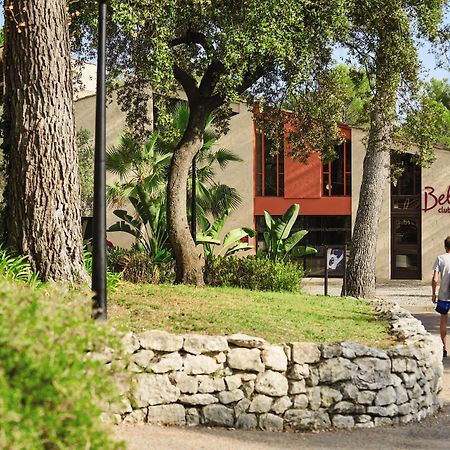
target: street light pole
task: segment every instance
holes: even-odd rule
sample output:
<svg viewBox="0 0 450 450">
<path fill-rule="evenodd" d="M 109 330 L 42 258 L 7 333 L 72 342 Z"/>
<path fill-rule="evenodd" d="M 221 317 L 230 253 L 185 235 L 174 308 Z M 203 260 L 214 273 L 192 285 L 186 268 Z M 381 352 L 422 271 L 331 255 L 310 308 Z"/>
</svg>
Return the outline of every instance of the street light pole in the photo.
<svg viewBox="0 0 450 450">
<path fill-rule="evenodd" d="M 98 0 L 98 39 L 97 72 L 96 108 L 95 143 L 94 188 L 93 221 L 93 259 L 92 282 L 92 291 L 94 291 L 94 310 L 93 314 L 94 318 L 101 320 L 107 320 L 107 299 L 106 276 L 106 197 L 105 195 L 106 187 L 105 149 L 106 145 L 106 107 L 105 84 L 106 71 L 105 66 L 106 30 L 106 18 L 107 0 Z"/>
</svg>

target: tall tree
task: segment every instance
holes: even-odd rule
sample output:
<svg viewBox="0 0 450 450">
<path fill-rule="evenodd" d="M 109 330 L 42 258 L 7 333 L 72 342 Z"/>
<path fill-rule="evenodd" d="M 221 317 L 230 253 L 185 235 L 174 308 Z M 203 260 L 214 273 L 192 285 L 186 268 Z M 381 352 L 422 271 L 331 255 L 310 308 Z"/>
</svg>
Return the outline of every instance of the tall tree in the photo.
<svg viewBox="0 0 450 450">
<path fill-rule="evenodd" d="M 418 36 L 432 39 L 436 38 L 446 0 L 368 0 L 348 2 L 352 26 L 349 37 L 344 43 L 352 54 L 367 71 L 369 77 L 373 82 L 373 96 L 370 109 L 370 127 L 363 167 L 363 173 L 358 206 L 349 257 L 346 284 L 348 294 L 357 297 L 372 297 L 375 293 L 375 272 L 378 222 L 380 218 L 383 194 L 389 174 L 390 154 L 392 147 L 393 135 L 398 119 L 398 95 L 401 89 L 407 90 L 410 96 L 417 92 L 419 84 L 418 75 L 419 65 L 415 40 Z M 417 159 L 425 162 L 430 161 L 429 153 L 432 147 L 430 140 L 436 137 L 422 134 L 421 148 Z"/>
<path fill-rule="evenodd" d="M 285 99 L 297 94 L 307 85 L 310 93 L 319 82 L 315 75 L 321 74 L 331 60 L 330 40 L 338 33 L 345 33 L 346 16 L 342 0 L 245 0 L 110 0 L 111 16 L 109 43 L 110 78 L 123 79 L 127 74 L 128 82 L 123 85 L 120 95 L 131 115 L 147 100 L 143 96 L 145 83 L 151 84 L 155 91 L 167 97 L 173 95 L 180 85 L 186 94 L 190 110 L 189 123 L 174 152 L 171 164 L 167 199 L 169 234 L 177 264 L 177 281 L 201 285 L 203 281 L 203 251 L 195 246 L 190 234 L 186 213 L 187 183 L 188 174 L 193 158 L 203 144 L 203 134 L 208 115 L 232 101 L 239 99 L 251 88 L 253 95 L 266 99 L 266 105 L 282 104 Z M 73 7 L 81 10 L 81 17 L 86 23 L 92 15 L 90 1 L 74 3 Z M 335 136 L 337 129 L 333 121 L 326 121 L 329 130 L 320 136 Z M 133 123 L 139 125 L 139 133 L 145 133 L 144 122 L 133 117 Z M 334 97 L 329 95 L 323 97 L 326 107 Z M 315 123 L 314 127 L 317 131 L 321 124 Z M 79 34 L 79 42 L 85 42 Z M 159 110 L 159 119 L 164 118 Z"/>
<path fill-rule="evenodd" d="M 9 160 L 8 215 L 9 243 L 20 253 L 28 256 L 33 269 L 45 280 L 75 281 L 86 278 L 82 255 L 82 244 L 80 210 L 80 188 L 76 154 L 68 18 L 65 0 L 7 0 L 5 4 L 5 44 L 4 53 L 5 75 L 5 146 Z"/>
</svg>

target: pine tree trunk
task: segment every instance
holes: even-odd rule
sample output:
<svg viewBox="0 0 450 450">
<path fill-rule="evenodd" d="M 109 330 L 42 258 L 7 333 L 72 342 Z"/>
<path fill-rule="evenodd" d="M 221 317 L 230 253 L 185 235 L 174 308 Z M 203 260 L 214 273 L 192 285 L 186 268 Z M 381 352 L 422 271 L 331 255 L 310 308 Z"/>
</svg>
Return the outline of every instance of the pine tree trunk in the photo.
<svg viewBox="0 0 450 450">
<path fill-rule="evenodd" d="M 203 271 L 204 263 L 203 252 L 200 246 L 196 246 L 192 238 L 187 217 L 187 186 L 188 174 L 194 157 L 203 144 L 203 136 L 207 113 L 196 112 L 191 110 L 189 124 L 183 137 L 174 152 L 171 163 L 168 185 L 167 200 L 167 217 L 169 238 L 173 249 L 176 262 L 176 282 L 200 286 L 204 285 Z"/>
<path fill-rule="evenodd" d="M 4 60 L 6 93 L 5 105 L 6 121 L 6 144 L 9 156 L 8 219 L 9 244 L 20 253 L 29 257 L 33 270 L 38 271 L 43 280 L 79 281 L 88 279 L 83 263 L 80 209 L 80 189 L 74 127 L 73 100 L 69 37 L 66 6 L 66 0 L 11 0 L 12 11 L 5 11 L 6 39 Z"/>
</svg>

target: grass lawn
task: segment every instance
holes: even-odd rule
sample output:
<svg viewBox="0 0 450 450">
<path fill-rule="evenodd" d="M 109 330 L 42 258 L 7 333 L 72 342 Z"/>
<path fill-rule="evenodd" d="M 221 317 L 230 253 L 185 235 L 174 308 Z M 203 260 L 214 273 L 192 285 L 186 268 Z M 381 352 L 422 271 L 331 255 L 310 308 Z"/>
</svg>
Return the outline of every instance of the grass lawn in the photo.
<svg viewBox="0 0 450 450">
<path fill-rule="evenodd" d="M 317 296 L 295 293 L 282 293 L 251 291 L 233 288 L 198 288 L 180 285 L 150 285 L 121 282 L 116 292 L 110 295 L 109 306 L 109 318 L 113 325 L 138 332 L 151 329 L 162 329 L 175 333 L 195 333 L 215 335 L 230 334 L 240 332 L 258 336 L 274 343 L 303 341 L 316 342 L 337 342 L 348 340 L 379 347 L 386 347 L 392 345 L 394 339 L 387 333 L 387 324 L 376 316 L 370 304 L 366 302 L 347 298 Z"/>
</svg>

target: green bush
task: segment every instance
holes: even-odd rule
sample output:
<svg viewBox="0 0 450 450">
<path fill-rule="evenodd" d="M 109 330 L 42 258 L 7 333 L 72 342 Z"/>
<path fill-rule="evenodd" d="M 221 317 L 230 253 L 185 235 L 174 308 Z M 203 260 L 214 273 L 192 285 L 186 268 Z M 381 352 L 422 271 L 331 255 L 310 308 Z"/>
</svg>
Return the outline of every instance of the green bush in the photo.
<svg viewBox="0 0 450 450">
<path fill-rule="evenodd" d="M 166 283 L 173 283 L 175 278 L 174 265 L 174 261 L 163 263 L 156 263 L 151 255 L 144 252 L 140 252 L 135 250 L 117 249 L 113 249 L 108 252 L 108 268 L 112 271 L 121 273 L 124 280 L 135 283 L 149 283 L 153 284 Z"/>
<path fill-rule="evenodd" d="M 274 291 L 288 291 L 295 292 L 299 290 L 301 281 L 304 275 L 304 269 L 294 262 L 283 260 L 274 261 L 265 257 L 255 256 L 243 257 L 245 258 L 229 257 L 211 257 L 206 261 L 205 272 L 205 283 L 212 286 L 229 286 L 249 289 L 253 290 Z"/>
<path fill-rule="evenodd" d="M 12 280 L 16 280 L 25 282 L 31 285 L 38 283 L 39 275 L 33 272 L 30 264 L 26 256 L 14 256 L 10 251 L 6 249 L 0 244 L 0 277 Z"/>
<path fill-rule="evenodd" d="M 111 373 L 105 364 L 88 357 L 88 350 L 96 351 L 113 344 L 105 326 L 97 324 L 90 318 L 92 301 L 89 294 L 66 290 L 58 286 L 48 286 L 38 289 L 23 284 L 1 281 L 0 286 L 0 448 L 12 450 L 31 449 L 35 450 L 64 449 L 120 449 L 123 445 L 109 440 L 107 430 L 100 421 L 101 405 L 111 398 Z"/>
<path fill-rule="evenodd" d="M 111 292 L 115 291 L 119 283 L 122 276 L 120 271 L 113 271 L 107 270 L 107 290 Z M 84 261 L 87 272 L 92 278 L 93 260 L 92 253 L 88 251 L 84 251 Z"/>
</svg>

